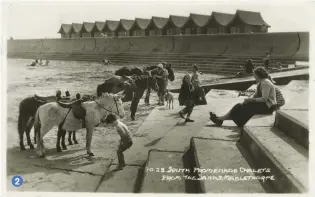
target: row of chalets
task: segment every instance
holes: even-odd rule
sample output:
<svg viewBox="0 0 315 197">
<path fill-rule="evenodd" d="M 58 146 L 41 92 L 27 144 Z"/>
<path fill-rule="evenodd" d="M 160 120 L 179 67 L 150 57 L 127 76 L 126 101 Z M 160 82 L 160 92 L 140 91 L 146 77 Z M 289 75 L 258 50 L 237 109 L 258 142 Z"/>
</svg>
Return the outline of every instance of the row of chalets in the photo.
<svg viewBox="0 0 315 197">
<path fill-rule="evenodd" d="M 260 13 L 256 12 L 237 10 L 235 14 L 231 14 L 214 12 L 210 15 L 192 14 L 188 17 L 184 16 L 180 16 L 170 15 L 169 18 L 157 17 L 154 16 L 150 19 L 136 18 L 133 20 L 121 19 L 118 21 L 107 20 L 103 22 L 95 21 L 97 22 L 89 22 L 66 24 L 62 24 L 58 33 L 60 33 L 62 38 L 98 37 L 145 36 L 179 35 L 209 34 L 242 33 L 264 33 L 268 32 L 269 25 L 264 21 Z"/>
</svg>

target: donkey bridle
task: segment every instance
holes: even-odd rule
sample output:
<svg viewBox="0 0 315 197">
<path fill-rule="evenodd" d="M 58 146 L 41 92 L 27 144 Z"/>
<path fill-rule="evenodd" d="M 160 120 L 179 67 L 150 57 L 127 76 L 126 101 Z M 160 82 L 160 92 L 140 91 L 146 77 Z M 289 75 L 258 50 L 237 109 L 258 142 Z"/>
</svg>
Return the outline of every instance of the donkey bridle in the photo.
<svg viewBox="0 0 315 197">
<path fill-rule="evenodd" d="M 118 108 L 117 102 L 115 98 L 113 96 L 114 103 L 111 109 L 111 110 L 106 109 L 106 108 L 101 105 L 95 100 L 94 101 L 97 105 L 103 109 L 108 112 L 113 113 L 113 111 L 112 110 L 114 106 L 115 108 L 115 105 L 118 113 L 119 114 L 115 113 L 113 114 L 115 114 L 119 116 L 120 116 L 120 114 Z M 106 113 L 100 120 L 103 120 L 107 115 Z M 97 127 L 99 124 L 99 123 L 95 126 Z"/>
</svg>

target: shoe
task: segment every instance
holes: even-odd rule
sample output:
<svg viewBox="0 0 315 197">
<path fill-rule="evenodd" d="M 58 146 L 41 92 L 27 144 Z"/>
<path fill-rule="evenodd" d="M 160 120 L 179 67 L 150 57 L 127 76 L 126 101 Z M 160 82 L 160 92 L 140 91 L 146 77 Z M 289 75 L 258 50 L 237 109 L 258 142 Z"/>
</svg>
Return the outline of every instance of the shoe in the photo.
<svg viewBox="0 0 315 197">
<path fill-rule="evenodd" d="M 210 118 L 213 117 L 217 118 L 215 117 L 217 117 L 215 113 L 211 112 L 208 114 L 210 114 Z"/>
<path fill-rule="evenodd" d="M 123 168 L 127 165 L 123 164 L 125 165 L 118 165 L 116 168 L 116 170 L 123 170 Z"/>
<path fill-rule="evenodd" d="M 179 116 L 184 119 L 185 119 L 184 114 L 181 112 L 179 112 Z"/>
<path fill-rule="evenodd" d="M 218 119 L 216 116 L 212 116 L 211 115 L 210 120 L 218 126 L 221 126 L 223 123 L 223 121 Z"/>
<path fill-rule="evenodd" d="M 188 118 L 187 119 L 186 117 L 185 122 L 193 122 L 195 121 Z"/>
</svg>

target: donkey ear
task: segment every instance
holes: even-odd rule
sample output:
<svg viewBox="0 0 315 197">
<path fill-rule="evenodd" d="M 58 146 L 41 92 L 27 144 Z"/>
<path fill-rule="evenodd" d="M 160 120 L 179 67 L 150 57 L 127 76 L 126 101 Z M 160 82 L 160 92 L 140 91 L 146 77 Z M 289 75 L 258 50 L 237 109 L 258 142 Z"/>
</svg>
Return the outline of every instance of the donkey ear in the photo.
<svg viewBox="0 0 315 197">
<path fill-rule="evenodd" d="M 125 97 L 125 94 L 119 94 L 118 96 L 117 94 L 117 99 L 120 99 Z"/>
<path fill-rule="evenodd" d="M 123 90 L 117 93 L 116 94 L 120 96 L 121 95 L 123 94 Z"/>
</svg>

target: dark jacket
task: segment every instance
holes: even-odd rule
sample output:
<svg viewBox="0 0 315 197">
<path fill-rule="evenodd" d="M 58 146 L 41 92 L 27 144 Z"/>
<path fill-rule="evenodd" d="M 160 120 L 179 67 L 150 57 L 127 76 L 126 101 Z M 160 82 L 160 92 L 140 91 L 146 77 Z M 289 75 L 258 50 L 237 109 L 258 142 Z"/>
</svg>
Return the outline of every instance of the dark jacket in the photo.
<svg viewBox="0 0 315 197">
<path fill-rule="evenodd" d="M 194 95 L 193 86 L 189 83 L 190 84 L 186 83 L 183 83 L 181 86 L 179 97 L 179 102 L 180 106 L 185 105 L 186 102 L 189 101 L 193 101 L 194 99 Z"/>
</svg>

